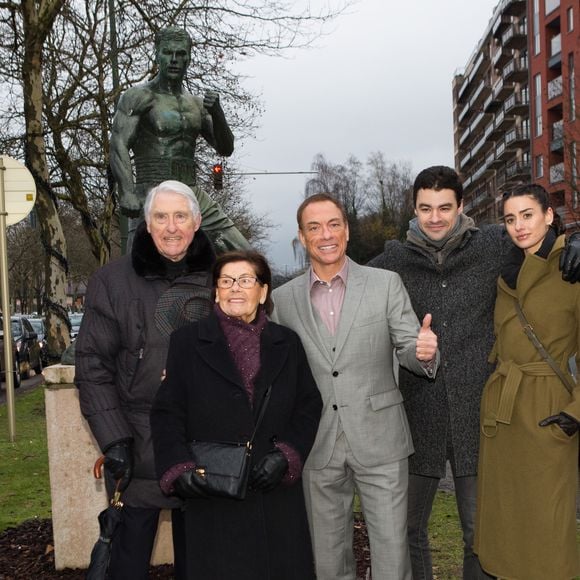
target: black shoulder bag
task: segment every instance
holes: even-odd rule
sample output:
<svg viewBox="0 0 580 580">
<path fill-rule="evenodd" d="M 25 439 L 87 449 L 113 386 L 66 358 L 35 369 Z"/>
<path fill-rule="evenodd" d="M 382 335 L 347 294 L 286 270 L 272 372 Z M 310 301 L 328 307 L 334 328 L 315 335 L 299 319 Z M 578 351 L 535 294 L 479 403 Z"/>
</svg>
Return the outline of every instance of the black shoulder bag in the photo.
<svg viewBox="0 0 580 580">
<path fill-rule="evenodd" d="M 244 442 L 202 441 L 194 440 L 188 445 L 193 461 L 196 465 L 196 473 L 205 480 L 204 490 L 210 495 L 242 500 L 245 498 L 248 483 L 253 443 L 256 433 L 262 421 L 270 396 L 272 386 L 269 384 L 264 396 L 254 430 L 250 439 Z"/>
</svg>

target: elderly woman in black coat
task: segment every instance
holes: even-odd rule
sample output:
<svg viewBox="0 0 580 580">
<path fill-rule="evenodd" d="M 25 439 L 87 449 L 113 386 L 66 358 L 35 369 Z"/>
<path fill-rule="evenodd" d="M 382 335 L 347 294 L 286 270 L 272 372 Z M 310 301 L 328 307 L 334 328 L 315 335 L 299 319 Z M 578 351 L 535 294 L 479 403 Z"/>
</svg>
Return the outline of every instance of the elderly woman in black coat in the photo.
<svg viewBox="0 0 580 580">
<path fill-rule="evenodd" d="M 163 492 L 184 498 L 188 560 L 188 578 L 222 580 L 308 580 L 314 578 L 314 566 L 301 482 L 301 471 L 316 436 L 322 403 L 299 338 L 293 331 L 269 321 L 266 316 L 271 312 L 271 272 L 264 257 L 253 251 L 224 253 L 216 262 L 213 275 L 216 302 L 213 313 L 207 318 L 176 331 L 171 337 L 165 379 L 158 393 L 151 415 L 151 422 L 157 470 Z M 272 385 L 268 404 L 254 440 L 249 490 L 242 501 L 208 495 L 203 476 L 197 473 L 188 450 L 190 441 L 246 441 L 251 437 L 264 393 Z"/>
</svg>

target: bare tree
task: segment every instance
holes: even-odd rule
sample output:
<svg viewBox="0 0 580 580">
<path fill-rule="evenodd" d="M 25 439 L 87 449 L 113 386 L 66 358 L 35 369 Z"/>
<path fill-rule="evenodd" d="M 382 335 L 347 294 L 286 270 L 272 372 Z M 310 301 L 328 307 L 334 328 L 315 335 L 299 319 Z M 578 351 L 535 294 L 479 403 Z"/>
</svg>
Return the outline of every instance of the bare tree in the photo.
<svg viewBox="0 0 580 580">
<path fill-rule="evenodd" d="M 365 166 L 355 157 L 351 155 L 344 164 L 332 164 L 321 154 L 316 155 L 311 167 L 318 174 L 306 183 L 304 198 L 322 192 L 331 194 L 344 205 L 347 215 L 350 233 L 348 253 L 356 262 L 365 263 L 381 251 L 385 240 L 400 237 L 406 229 L 409 216 L 412 212 L 409 195 L 414 178 L 410 163 L 406 162 L 388 162 L 380 151 L 370 154 Z M 295 257 L 299 254 L 298 247 L 300 242 L 296 239 L 292 241 Z"/>
<path fill-rule="evenodd" d="M 340 14 L 350 0 L 343 0 L 335 8 L 314 12 L 306 2 L 301 10 L 291 0 L 211 0 L 198 4 L 175 0 L 116 0 L 115 5 L 118 39 L 118 87 L 113 87 L 108 6 L 107 0 L 77 0 L 15 0 L 0 3 L 0 149 L 14 156 L 23 156 L 36 181 L 38 191 L 37 212 L 43 247 L 46 251 L 44 301 L 50 324 L 48 343 L 51 354 L 63 349 L 68 341 L 68 334 L 55 329 L 67 328 L 64 308 L 66 293 L 67 247 L 57 210 L 58 202 L 70 204 L 78 213 L 95 260 L 101 265 L 110 259 L 116 209 L 113 184 L 108 173 L 109 137 L 114 104 L 120 92 L 151 77 L 155 72 L 152 60 L 154 34 L 160 28 L 170 25 L 184 26 L 193 37 L 193 55 L 187 85 L 190 92 L 200 92 L 202 87 L 216 89 L 222 94 L 230 124 L 239 136 L 252 134 L 260 108 L 255 97 L 243 89 L 240 78 L 233 68 L 235 61 L 258 54 L 278 54 L 287 48 L 308 46 L 322 33 L 324 25 Z M 231 204 L 234 215 L 248 234 L 264 238 L 264 225 L 259 218 L 253 218 L 248 202 Z M 201 149 L 199 163 L 208 165 L 208 154 Z M 243 197 L 239 188 L 229 191 L 231 197 Z"/>
</svg>

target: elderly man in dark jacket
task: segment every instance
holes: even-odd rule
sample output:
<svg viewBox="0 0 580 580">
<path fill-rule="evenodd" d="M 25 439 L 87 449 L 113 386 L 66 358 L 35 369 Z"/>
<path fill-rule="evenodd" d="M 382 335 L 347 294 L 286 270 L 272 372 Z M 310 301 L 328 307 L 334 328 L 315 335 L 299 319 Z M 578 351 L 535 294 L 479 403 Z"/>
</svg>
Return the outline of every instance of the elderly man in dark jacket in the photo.
<svg viewBox="0 0 580 580">
<path fill-rule="evenodd" d="M 109 494 L 117 481 L 123 493 L 123 521 L 113 543 L 108 578 L 113 579 L 142 579 L 148 577 L 148 568 L 157 528 L 160 508 L 180 508 L 179 500 L 162 495 L 156 477 L 150 431 L 149 412 L 164 370 L 171 331 L 209 314 L 211 303 L 211 270 L 215 257 L 211 244 L 200 229 L 201 215 L 195 195 L 189 187 L 177 181 L 167 181 L 150 190 L 144 205 L 145 221 L 137 229 L 131 253 L 102 267 L 92 276 L 87 289 L 85 313 L 76 343 L 76 383 L 80 392 L 81 410 L 105 456 L 105 470 Z M 180 509 L 173 509 L 173 525 L 176 577 L 182 574 L 184 544 Z"/>
<path fill-rule="evenodd" d="M 433 313 L 433 330 L 439 338 L 441 365 L 436 378 L 431 381 L 400 368 L 399 385 L 405 399 L 405 405 L 415 448 L 409 462 L 408 532 L 414 580 L 432 579 L 432 566 L 428 537 L 428 522 L 439 481 L 445 475 L 447 459 L 451 463 L 464 542 L 463 579 L 490 578 L 482 570 L 472 548 L 473 544 L 478 456 L 480 399 L 485 382 L 493 369 L 487 360 L 493 345 L 493 314 L 496 295 L 496 284 L 502 263 L 510 244 L 502 226 L 492 225 L 476 228 L 472 219 L 462 213 L 463 188 L 456 172 L 448 167 L 436 166 L 420 171 L 414 183 L 413 196 L 416 218 L 411 221 L 406 242 L 387 241 L 383 253 L 372 260 L 369 265 L 395 271 L 401 276 L 410 296 L 413 307 L 420 320 L 426 313 Z M 578 241 L 569 244 L 567 257 L 563 259 L 564 279 L 578 278 Z"/>
</svg>

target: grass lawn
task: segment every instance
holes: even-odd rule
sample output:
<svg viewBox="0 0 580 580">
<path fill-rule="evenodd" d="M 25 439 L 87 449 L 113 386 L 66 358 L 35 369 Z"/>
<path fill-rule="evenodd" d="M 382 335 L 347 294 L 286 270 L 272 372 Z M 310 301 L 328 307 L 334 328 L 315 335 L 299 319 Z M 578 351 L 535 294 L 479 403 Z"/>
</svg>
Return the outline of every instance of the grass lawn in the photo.
<svg viewBox="0 0 580 580">
<path fill-rule="evenodd" d="M 45 417 L 44 408 L 44 389 L 40 387 L 30 392 L 16 396 L 16 442 L 12 443 L 8 441 L 8 426 L 6 405 L 0 405 L 0 506 L 0 532 L 9 527 L 16 526 L 27 519 L 36 518 L 50 518 L 51 511 Z M 460 528 L 454 494 L 439 491 L 437 495 L 430 523 L 430 533 L 433 556 L 434 576 L 439 580 L 461 578 L 462 546 Z"/>
<path fill-rule="evenodd" d="M 51 508 L 49 484 L 46 427 L 44 408 L 44 389 L 40 387 L 32 391 L 16 396 L 16 442 L 9 443 L 7 408 L 5 404 L 0 405 L 0 506 L 0 531 L 34 517 L 47 518 L 51 516 Z"/>
</svg>

